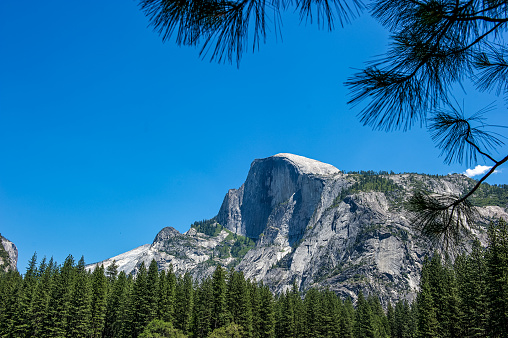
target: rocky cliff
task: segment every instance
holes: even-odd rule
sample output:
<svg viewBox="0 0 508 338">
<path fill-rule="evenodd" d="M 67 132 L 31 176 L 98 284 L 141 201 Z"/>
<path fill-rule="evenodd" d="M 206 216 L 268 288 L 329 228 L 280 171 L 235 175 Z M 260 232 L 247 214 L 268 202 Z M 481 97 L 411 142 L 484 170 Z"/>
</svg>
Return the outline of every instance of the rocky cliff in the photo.
<svg viewBox="0 0 508 338">
<path fill-rule="evenodd" d="M 18 252 L 16 246 L 10 241 L 5 238 L 0 234 L 0 243 L 1 241 L 0 249 L 0 271 L 16 270 L 17 266 Z"/>
<path fill-rule="evenodd" d="M 302 291 L 312 287 L 326 287 L 342 295 L 355 297 L 359 290 L 369 293 L 376 292 L 386 301 L 402 297 L 413 298 L 418 285 L 420 271 L 424 257 L 435 249 L 425 240 L 415 233 L 402 205 L 415 187 L 424 187 L 435 192 L 460 194 L 472 184 L 472 180 L 462 175 L 435 176 L 412 174 L 343 173 L 331 165 L 292 154 L 279 154 L 271 157 L 253 161 L 245 183 L 240 188 L 229 190 L 216 217 L 206 222 L 196 222 L 187 233 L 181 234 L 173 228 L 163 228 L 153 242 L 103 262 L 107 266 L 115 259 L 121 270 L 134 273 L 143 261 L 146 265 L 154 258 L 162 270 L 171 267 L 178 273 L 188 272 L 198 279 L 210 274 L 217 264 L 241 270 L 248 278 L 261 280 L 276 292 L 284 291 L 296 282 Z M 506 203 L 500 205 L 478 207 L 485 223 L 494 218 L 507 218 Z M 480 229 L 472 235 L 482 239 L 484 235 Z"/>
</svg>

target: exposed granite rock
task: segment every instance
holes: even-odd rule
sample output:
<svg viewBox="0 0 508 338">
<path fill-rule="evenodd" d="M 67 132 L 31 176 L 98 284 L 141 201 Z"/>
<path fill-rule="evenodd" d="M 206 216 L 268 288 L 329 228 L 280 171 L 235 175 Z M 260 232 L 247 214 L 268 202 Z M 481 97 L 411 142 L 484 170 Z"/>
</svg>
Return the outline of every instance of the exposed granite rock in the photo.
<svg viewBox="0 0 508 338">
<path fill-rule="evenodd" d="M 0 271 L 18 270 L 17 269 L 18 251 L 15 245 L 10 241 L 0 235 L 1 244 L 0 249 Z"/>
<path fill-rule="evenodd" d="M 423 187 L 437 193 L 462 194 L 471 184 L 471 180 L 462 175 L 435 176 L 410 174 L 373 175 L 383 189 L 373 189 L 361 184 L 365 178 L 357 174 L 344 174 L 331 165 L 290 154 L 279 154 L 268 158 L 255 160 L 252 164 L 245 183 L 238 189 L 229 190 L 217 215 L 210 224 L 218 228 L 214 237 L 196 231 L 194 227 L 182 235 L 173 228 L 163 228 L 151 243 L 103 262 L 107 266 L 115 259 L 123 271 L 135 273 L 141 262 L 148 264 L 154 258 L 161 270 L 171 267 L 179 274 L 187 272 L 199 279 L 211 274 L 217 264 L 242 270 L 247 278 L 261 280 L 276 292 L 281 292 L 291 287 L 295 281 L 303 292 L 311 287 L 326 287 L 342 295 L 355 298 L 359 290 L 380 295 L 383 302 L 394 301 L 401 297 L 412 299 L 418 287 L 419 275 L 424 258 L 435 249 L 427 241 L 416 234 L 402 205 L 414 189 Z M 255 246 L 242 257 L 232 257 L 231 248 L 236 240 L 234 234 L 255 240 Z M 501 217 L 508 219 L 507 209 L 497 206 L 478 208 L 484 222 Z M 485 243 L 485 233 L 481 229 L 471 233 Z M 464 242 L 466 251 L 469 242 Z"/>
</svg>

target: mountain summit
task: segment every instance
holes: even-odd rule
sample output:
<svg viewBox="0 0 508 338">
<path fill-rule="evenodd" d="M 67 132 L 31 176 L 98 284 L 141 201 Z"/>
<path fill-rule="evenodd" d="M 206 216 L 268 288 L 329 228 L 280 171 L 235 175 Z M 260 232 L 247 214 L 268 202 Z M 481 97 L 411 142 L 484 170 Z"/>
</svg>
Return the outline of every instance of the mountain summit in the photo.
<svg viewBox="0 0 508 338">
<path fill-rule="evenodd" d="M 297 240 L 303 232 L 319 202 L 326 182 L 332 179 L 341 172 L 331 165 L 292 154 L 279 154 L 268 158 L 255 160 L 252 164 L 244 184 L 238 189 L 229 190 L 226 196 L 217 216 L 217 221 L 231 231 L 257 240 L 260 234 L 273 223 L 281 222 L 274 213 L 283 203 L 289 203 L 292 207 L 290 211 L 291 215 L 286 215 L 290 224 L 290 241 Z M 274 216 L 269 220 L 270 215 Z"/>
<path fill-rule="evenodd" d="M 229 190 L 216 217 L 206 221 L 195 222 L 184 235 L 169 227 L 160 230 L 153 242 L 102 262 L 106 267 L 115 260 L 121 270 L 134 274 L 142 262 L 147 264 L 154 258 L 161 269 L 171 268 L 179 274 L 187 272 L 199 279 L 210 275 L 217 264 L 243 271 L 246 277 L 265 282 L 274 292 L 282 292 L 296 282 L 302 291 L 312 287 L 326 287 L 344 296 L 356 297 L 359 290 L 369 293 L 376 292 L 386 302 L 400 297 L 413 298 L 418 287 L 419 276 L 424 257 L 434 250 L 427 241 L 416 234 L 402 205 L 415 188 L 425 188 L 433 192 L 461 194 L 475 182 L 462 175 L 437 176 L 416 174 L 395 174 L 367 172 L 344 173 L 331 165 L 292 154 L 279 154 L 270 157 L 253 161 L 245 182 L 240 188 Z M 492 219 L 501 217 L 508 219 L 505 202 L 489 205 L 493 199 L 486 198 L 475 200 L 485 223 Z M 484 235 L 481 231 L 472 234 L 482 239 Z"/>
</svg>

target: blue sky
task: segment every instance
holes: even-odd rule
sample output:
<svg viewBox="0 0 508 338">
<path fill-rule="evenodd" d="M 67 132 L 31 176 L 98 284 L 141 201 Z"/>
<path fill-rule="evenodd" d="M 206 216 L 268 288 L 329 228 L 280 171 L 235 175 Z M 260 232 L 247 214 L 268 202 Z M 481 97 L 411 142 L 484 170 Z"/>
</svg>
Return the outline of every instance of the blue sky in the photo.
<svg viewBox="0 0 508 338">
<path fill-rule="evenodd" d="M 252 160 L 284 152 L 289 152 L 329 163 L 342 170 L 386 170 L 440 174 L 466 171 L 466 166 L 444 164 L 426 131 L 417 128 L 407 132 L 378 132 L 362 126 L 356 117 L 358 110 L 347 106 L 348 95 L 342 83 L 367 61 L 387 50 L 388 33 L 366 14 L 344 28 L 329 33 L 309 24 L 298 24 L 298 13 L 286 12 L 283 17 L 282 42 L 271 35 L 258 52 L 245 54 L 240 67 L 213 63 L 198 58 L 198 49 L 165 43 L 150 28 L 136 1 L 6 1 L 0 2 L 0 213 L 0 233 L 15 243 L 19 251 L 18 269 L 24 271 L 28 260 L 36 250 L 39 258 L 52 256 L 61 263 L 69 253 L 78 258 L 83 254 L 87 263 L 99 261 L 151 242 L 161 228 L 171 225 L 183 233 L 195 221 L 215 216 L 228 189 L 239 187 L 245 179 Z M 478 109 L 493 101 L 496 97 L 471 93 L 457 95 L 467 109 Z M 497 110 L 489 114 L 489 122 L 507 125 L 501 99 Z M 491 178 L 490 183 L 508 183 L 507 174 L 502 171 Z M 499 157 L 507 152 L 507 147 L 500 149 Z"/>
</svg>

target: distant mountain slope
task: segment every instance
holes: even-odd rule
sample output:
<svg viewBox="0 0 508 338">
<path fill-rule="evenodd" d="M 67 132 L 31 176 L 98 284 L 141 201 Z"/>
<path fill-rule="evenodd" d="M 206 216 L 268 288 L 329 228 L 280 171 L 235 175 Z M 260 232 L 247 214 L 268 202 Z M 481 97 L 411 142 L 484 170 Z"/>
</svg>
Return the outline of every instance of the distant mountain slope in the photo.
<svg viewBox="0 0 508 338">
<path fill-rule="evenodd" d="M 17 266 L 18 252 L 16 246 L 12 242 L 8 240 L 0 234 L 0 243 L 1 241 L 0 250 L 0 271 L 17 270 Z"/>
<path fill-rule="evenodd" d="M 123 271 L 135 273 L 142 261 L 147 264 L 154 258 L 162 270 L 171 267 L 178 273 L 188 272 L 198 279 L 210 274 L 217 263 L 243 271 L 246 277 L 262 281 L 276 292 L 284 291 L 295 282 L 303 291 L 311 287 L 324 287 L 355 298 L 359 290 L 369 293 L 376 292 L 385 300 L 395 300 L 400 297 L 413 298 L 418 285 L 423 258 L 433 250 L 429 243 L 415 233 L 402 206 L 413 189 L 423 187 L 435 192 L 460 194 L 472 184 L 472 180 L 462 175 L 435 176 L 415 174 L 395 174 L 366 172 L 345 174 L 328 164 L 291 154 L 279 154 L 268 158 L 255 160 L 252 164 L 245 183 L 239 188 L 229 190 L 216 217 L 208 221 L 196 222 L 184 235 L 172 228 L 163 228 L 152 243 L 102 262 L 108 266 L 114 259 Z M 504 196 L 505 187 L 498 187 L 476 201 L 484 223 L 499 217 L 508 218 Z M 481 231 L 473 234 L 481 239 L 485 236 Z M 494 206 L 487 206 L 487 201 L 497 201 Z"/>
</svg>

